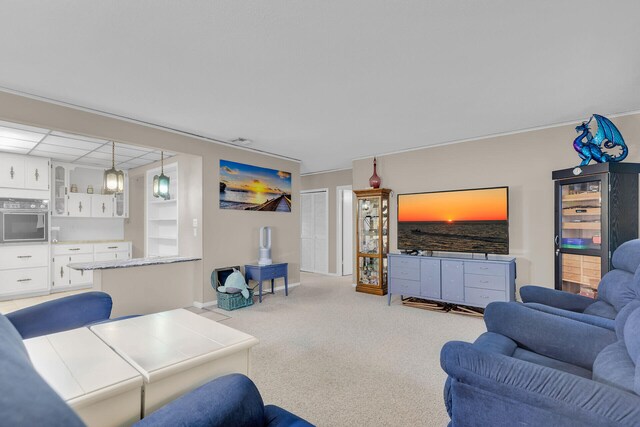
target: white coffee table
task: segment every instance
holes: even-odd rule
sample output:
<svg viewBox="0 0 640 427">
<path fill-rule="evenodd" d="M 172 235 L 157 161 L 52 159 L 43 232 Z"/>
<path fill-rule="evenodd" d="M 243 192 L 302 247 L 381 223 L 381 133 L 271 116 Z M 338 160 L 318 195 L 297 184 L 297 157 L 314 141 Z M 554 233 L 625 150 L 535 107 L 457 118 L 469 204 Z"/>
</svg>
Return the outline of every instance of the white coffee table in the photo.
<svg viewBox="0 0 640 427">
<path fill-rule="evenodd" d="M 123 359 L 87 328 L 81 328 L 64 332 L 28 339 L 24 341 L 31 360 L 36 370 L 55 391 L 66 401 L 88 426 L 128 426 L 141 419 L 141 399 L 143 380 L 139 372 Z"/>
<path fill-rule="evenodd" d="M 196 388 L 214 378 L 231 373 L 242 373 L 249 376 L 250 368 L 250 349 L 259 342 L 254 337 L 183 309 L 178 309 L 94 326 L 90 329 L 142 374 L 144 380 L 143 407 L 143 414 L 148 414 L 185 393 Z"/>
</svg>

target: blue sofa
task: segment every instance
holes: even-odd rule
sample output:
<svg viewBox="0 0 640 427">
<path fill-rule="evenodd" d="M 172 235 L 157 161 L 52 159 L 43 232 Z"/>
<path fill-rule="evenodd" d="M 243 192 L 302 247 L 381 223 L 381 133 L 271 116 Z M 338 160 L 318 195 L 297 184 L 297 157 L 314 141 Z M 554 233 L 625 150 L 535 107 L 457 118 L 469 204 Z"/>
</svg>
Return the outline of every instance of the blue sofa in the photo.
<svg viewBox="0 0 640 427">
<path fill-rule="evenodd" d="M 612 257 L 612 269 L 603 276 L 598 288 L 598 298 L 594 299 L 575 294 L 538 286 L 523 286 L 520 290 L 520 295 L 523 303 L 532 308 L 608 328 L 614 330 L 614 320 L 619 311 L 632 301 L 640 297 L 640 239 L 635 239 L 624 243 L 615 250 Z"/>
<path fill-rule="evenodd" d="M 212 381 L 168 404 L 137 423 L 139 427 L 156 426 L 196 426 L 200 427 L 247 426 L 268 426 L 273 427 L 290 426 L 301 427 L 312 426 L 308 422 L 276 406 L 271 405 L 265 406 L 257 389 L 250 379 L 240 374 L 232 374 Z M 0 315 L 0 413 L 2 417 L 0 424 L 15 427 L 49 426 L 56 427 L 69 427 L 84 426 L 83 422 L 33 368 L 19 332 L 5 315 Z"/>
<path fill-rule="evenodd" d="M 571 319 L 531 309 L 516 303 L 492 303 L 486 308 L 485 317 L 488 330 L 473 343 L 453 342 L 446 343 L 441 352 L 441 366 L 448 376 L 445 386 L 445 404 L 451 419 L 450 426 L 640 426 L 640 368 L 636 369 L 640 356 L 640 300 L 626 306 L 618 315 L 615 322 L 615 338 L 610 335 L 610 330 Z"/>
<path fill-rule="evenodd" d="M 104 292 L 86 292 L 49 301 L 10 313 L 5 315 L 24 339 L 60 332 L 85 326 L 110 319 L 112 305 L 112 298 Z"/>
</svg>

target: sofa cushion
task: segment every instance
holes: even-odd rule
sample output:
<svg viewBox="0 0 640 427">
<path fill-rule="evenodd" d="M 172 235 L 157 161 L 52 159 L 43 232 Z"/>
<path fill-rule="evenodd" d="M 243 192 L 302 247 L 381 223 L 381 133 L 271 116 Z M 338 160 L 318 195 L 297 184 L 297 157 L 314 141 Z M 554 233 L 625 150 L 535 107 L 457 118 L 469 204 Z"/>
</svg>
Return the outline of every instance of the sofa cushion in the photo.
<svg viewBox="0 0 640 427">
<path fill-rule="evenodd" d="M 635 366 L 630 358 L 623 341 L 619 341 L 608 346 L 599 353 L 594 363 L 592 379 L 633 393 L 634 389 Z"/>
<path fill-rule="evenodd" d="M 0 413 L 2 417 L 0 424 L 10 426 L 63 426 L 67 427 L 84 426 L 83 422 L 47 383 L 39 375 L 32 366 L 20 335 L 9 320 L 4 315 L 0 315 Z"/>
<path fill-rule="evenodd" d="M 619 246 L 614 252 L 612 258 L 612 264 L 615 269 L 623 269 L 634 274 L 640 265 L 640 239 L 635 239 L 626 242 Z"/>
<path fill-rule="evenodd" d="M 598 300 L 603 301 L 613 306 L 615 312 L 619 312 L 622 308 L 632 301 L 638 298 L 635 288 L 635 282 L 636 277 L 633 272 L 629 272 L 621 269 L 616 269 L 608 272 L 604 275 L 598 287 Z M 585 310 L 593 309 L 593 304 Z"/>
<path fill-rule="evenodd" d="M 528 362 L 562 371 L 586 378 L 591 379 L 592 375 L 591 371 L 576 365 L 575 365 L 551 358 L 521 348 L 517 348 L 513 354 L 513 357 Z"/>
<path fill-rule="evenodd" d="M 629 317 L 636 309 L 640 308 L 640 300 L 635 300 L 630 303 L 621 310 L 616 317 L 615 322 L 615 329 L 617 337 L 620 341 L 624 339 L 624 328 Z"/>
<path fill-rule="evenodd" d="M 474 348 L 492 353 L 498 353 L 507 356 L 512 356 L 517 347 L 517 344 L 509 338 L 503 335 L 491 332 L 486 332 L 479 336 L 474 343 Z"/>
<path fill-rule="evenodd" d="M 584 314 L 587 314 L 602 317 L 608 319 L 613 319 L 617 316 L 617 312 L 614 307 L 610 304 L 604 301 L 600 300 L 591 305 L 585 309 Z"/>
</svg>

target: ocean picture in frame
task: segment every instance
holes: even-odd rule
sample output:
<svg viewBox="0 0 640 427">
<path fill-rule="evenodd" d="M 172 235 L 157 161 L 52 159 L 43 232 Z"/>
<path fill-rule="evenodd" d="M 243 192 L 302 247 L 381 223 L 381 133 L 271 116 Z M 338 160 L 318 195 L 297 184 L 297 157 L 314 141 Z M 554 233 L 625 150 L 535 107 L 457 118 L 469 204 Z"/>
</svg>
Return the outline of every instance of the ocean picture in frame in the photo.
<svg viewBox="0 0 640 427">
<path fill-rule="evenodd" d="M 220 160 L 220 209 L 286 212 L 291 212 L 291 173 L 283 171 L 224 160 Z"/>
</svg>

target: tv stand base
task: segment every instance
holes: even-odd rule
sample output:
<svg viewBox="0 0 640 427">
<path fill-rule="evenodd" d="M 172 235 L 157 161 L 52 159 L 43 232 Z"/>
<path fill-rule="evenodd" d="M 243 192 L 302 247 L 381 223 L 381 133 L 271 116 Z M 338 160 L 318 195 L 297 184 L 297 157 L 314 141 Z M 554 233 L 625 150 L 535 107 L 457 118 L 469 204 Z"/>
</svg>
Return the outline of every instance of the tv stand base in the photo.
<svg viewBox="0 0 640 427">
<path fill-rule="evenodd" d="M 484 309 L 477 307 L 471 307 L 455 304 L 428 300 L 412 297 L 402 298 L 402 304 L 406 306 L 418 308 L 427 310 L 445 312 L 445 313 L 450 312 L 454 313 L 479 317 L 483 317 Z"/>
</svg>

